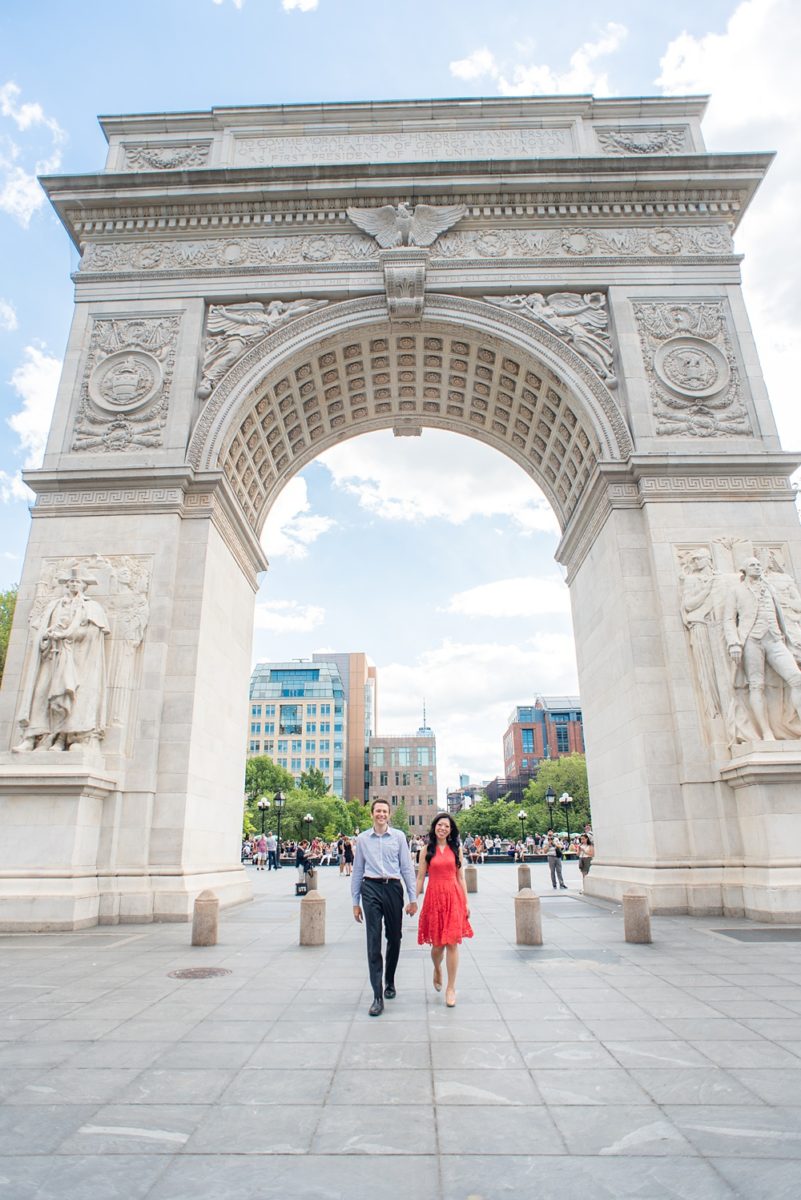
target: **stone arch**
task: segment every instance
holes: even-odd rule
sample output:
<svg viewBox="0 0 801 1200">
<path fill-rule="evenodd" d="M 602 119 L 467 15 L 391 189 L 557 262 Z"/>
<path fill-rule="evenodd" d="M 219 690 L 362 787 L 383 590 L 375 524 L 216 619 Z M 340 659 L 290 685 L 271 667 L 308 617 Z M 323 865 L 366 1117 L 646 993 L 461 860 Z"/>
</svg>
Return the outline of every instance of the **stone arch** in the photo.
<svg viewBox="0 0 801 1200">
<path fill-rule="evenodd" d="M 525 319 L 480 301 L 447 296 L 429 299 L 422 322 L 389 321 L 385 303 L 381 297 L 344 302 L 292 322 L 250 349 L 221 380 L 198 419 L 189 447 L 189 462 L 199 470 L 223 470 L 251 527 L 259 533 L 272 501 L 288 478 L 329 447 L 356 434 L 391 427 L 399 434 L 414 433 L 425 426 L 464 433 L 499 449 L 521 466 L 546 494 L 564 530 L 598 462 L 622 462 L 633 449 L 628 427 L 613 395 L 584 361 L 562 341 Z"/>
</svg>

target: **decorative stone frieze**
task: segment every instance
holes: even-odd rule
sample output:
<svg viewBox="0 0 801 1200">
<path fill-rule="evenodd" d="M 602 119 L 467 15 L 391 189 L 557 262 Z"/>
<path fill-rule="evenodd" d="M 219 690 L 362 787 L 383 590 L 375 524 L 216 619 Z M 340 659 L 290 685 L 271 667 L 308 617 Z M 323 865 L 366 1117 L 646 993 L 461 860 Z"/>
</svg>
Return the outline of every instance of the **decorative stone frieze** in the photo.
<svg viewBox="0 0 801 1200">
<path fill-rule="evenodd" d="M 601 291 L 583 294 L 568 292 L 560 292 L 547 295 L 536 293 L 498 297 L 486 296 L 488 302 L 513 310 L 547 329 L 569 345 L 590 365 L 608 386 L 616 385 L 613 350 L 605 295 Z"/>
<path fill-rule="evenodd" d="M 327 300 L 300 300 L 289 302 L 272 300 L 268 302 L 251 302 L 229 306 L 210 305 L 207 319 L 207 331 L 198 396 L 202 399 L 208 398 L 213 388 L 249 345 L 263 338 L 290 321 L 327 305 Z"/>
<path fill-rule="evenodd" d="M 92 325 L 88 354 L 72 442 L 72 450 L 106 453 L 129 450 L 136 447 L 159 447 L 162 443 L 162 431 L 166 422 L 180 319 L 179 315 L 157 317 L 125 318 L 95 318 Z"/>
<path fill-rule="evenodd" d="M 124 169 L 131 171 L 190 169 L 207 166 L 210 157 L 211 141 L 185 144 L 125 144 L 123 148 L 125 157 Z"/>
<path fill-rule="evenodd" d="M 654 410 L 656 434 L 667 436 L 715 437 L 750 434 L 752 426 L 742 395 L 740 376 L 727 330 L 724 301 L 678 300 L 633 303 Z"/>
<path fill-rule="evenodd" d="M 380 250 L 375 240 L 358 234 L 312 232 L 304 235 L 223 236 L 201 239 L 177 238 L 143 241 L 87 242 L 80 268 L 82 274 L 108 274 L 229 271 L 287 263 L 306 264 L 362 263 L 366 260 L 378 260 Z M 625 258 L 650 260 L 656 258 L 704 259 L 732 255 L 733 247 L 729 226 L 722 222 L 717 225 L 682 226 L 567 228 L 528 229 L 499 227 L 448 232 L 439 238 L 434 251 L 434 260 L 467 259 L 528 259 Z"/>
<path fill-rule="evenodd" d="M 655 127 L 635 126 L 616 128 L 604 128 L 596 126 L 595 131 L 602 152 L 606 154 L 629 155 L 652 155 L 657 154 L 672 155 L 687 152 L 690 147 L 689 130 L 687 126 L 661 126 Z"/>
</svg>

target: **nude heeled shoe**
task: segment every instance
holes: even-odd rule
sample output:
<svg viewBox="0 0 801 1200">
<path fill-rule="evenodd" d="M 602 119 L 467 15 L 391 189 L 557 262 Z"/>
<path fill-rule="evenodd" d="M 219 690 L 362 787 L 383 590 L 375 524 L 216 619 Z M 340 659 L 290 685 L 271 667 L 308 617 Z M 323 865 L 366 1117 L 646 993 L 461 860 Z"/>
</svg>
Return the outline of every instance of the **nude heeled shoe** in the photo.
<svg viewBox="0 0 801 1200">
<path fill-rule="evenodd" d="M 436 966 L 435 965 L 433 975 L 433 986 L 435 991 L 440 992 L 442 989 L 442 983 L 441 968 Z"/>
<path fill-rule="evenodd" d="M 456 994 L 454 989 L 448 988 L 446 991 L 446 997 L 445 1002 L 447 1007 L 452 1008 L 456 1006 Z"/>
</svg>

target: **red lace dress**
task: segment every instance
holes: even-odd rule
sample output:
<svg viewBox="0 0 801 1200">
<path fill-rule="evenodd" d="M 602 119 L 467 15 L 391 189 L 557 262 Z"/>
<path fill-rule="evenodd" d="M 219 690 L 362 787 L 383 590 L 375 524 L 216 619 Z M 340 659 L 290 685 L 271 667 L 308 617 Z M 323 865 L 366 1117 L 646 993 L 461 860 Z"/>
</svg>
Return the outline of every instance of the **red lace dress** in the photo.
<svg viewBox="0 0 801 1200">
<path fill-rule="evenodd" d="M 428 878 L 418 925 L 418 944 L 445 945 L 460 943 L 464 937 L 473 937 L 473 932 L 468 919 L 466 899 L 458 878 L 456 859 L 450 846 L 442 852 L 437 848 L 428 866 Z"/>
</svg>

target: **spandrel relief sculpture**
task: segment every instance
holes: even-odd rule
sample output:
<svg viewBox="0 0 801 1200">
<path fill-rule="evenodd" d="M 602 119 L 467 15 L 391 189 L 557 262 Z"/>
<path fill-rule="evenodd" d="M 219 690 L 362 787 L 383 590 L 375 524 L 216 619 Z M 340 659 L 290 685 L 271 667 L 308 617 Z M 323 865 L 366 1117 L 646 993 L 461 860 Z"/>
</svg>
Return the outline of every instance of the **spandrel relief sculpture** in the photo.
<svg viewBox="0 0 801 1200">
<path fill-rule="evenodd" d="M 608 386 L 616 385 L 613 350 L 605 295 L 598 291 L 584 294 L 563 292 L 546 295 L 539 292 L 500 297 L 486 296 L 488 302 L 513 311 L 541 326 L 567 344 L 588 363 Z"/>
<path fill-rule="evenodd" d="M 801 593 L 794 579 L 786 572 L 784 548 L 722 538 L 706 545 L 678 549 L 681 616 L 689 637 L 699 701 L 711 740 L 724 740 L 731 747 L 745 742 L 801 739 Z"/>
<path fill-rule="evenodd" d="M 202 400 L 207 399 L 216 385 L 247 348 L 288 322 L 327 305 L 326 300 L 299 300 L 288 302 L 273 300 L 268 303 L 252 302 L 233 305 L 211 305 L 208 312 L 207 331 L 198 397 Z"/>
<path fill-rule="evenodd" d="M 30 634 L 19 714 L 20 738 L 14 752 L 120 749 L 125 738 L 130 741 L 142 646 L 149 618 L 150 561 L 132 556 L 108 558 L 95 556 L 85 559 L 47 560 L 30 616 Z"/>
</svg>

